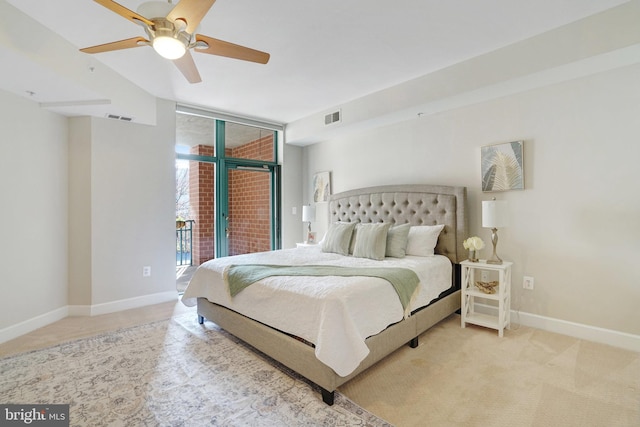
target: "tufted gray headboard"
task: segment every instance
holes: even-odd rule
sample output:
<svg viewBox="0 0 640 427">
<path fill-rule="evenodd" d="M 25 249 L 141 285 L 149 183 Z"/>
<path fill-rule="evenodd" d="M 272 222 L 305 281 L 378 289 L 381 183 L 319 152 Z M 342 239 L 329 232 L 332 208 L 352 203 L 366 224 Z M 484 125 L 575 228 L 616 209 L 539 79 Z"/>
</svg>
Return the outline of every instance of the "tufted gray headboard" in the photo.
<svg viewBox="0 0 640 427">
<path fill-rule="evenodd" d="M 439 238 L 435 252 L 446 256 L 454 263 L 459 263 L 466 258 L 466 253 L 463 247 L 463 242 L 468 236 L 468 225 L 466 203 L 466 187 L 423 185 L 406 185 L 381 186 L 352 190 L 332 195 L 329 201 L 329 215 L 330 221 L 357 222 L 369 223 L 374 222 L 390 222 L 396 224 L 429 225 L 446 224 Z"/>
</svg>

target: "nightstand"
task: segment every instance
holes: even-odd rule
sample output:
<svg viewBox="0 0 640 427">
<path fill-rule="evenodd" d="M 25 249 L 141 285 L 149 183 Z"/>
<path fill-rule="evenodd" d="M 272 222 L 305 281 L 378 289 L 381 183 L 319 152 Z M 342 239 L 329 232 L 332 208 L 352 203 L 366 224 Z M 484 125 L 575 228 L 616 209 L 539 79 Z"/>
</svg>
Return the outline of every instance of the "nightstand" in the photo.
<svg viewBox="0 0 640 427">
<path fill-rule="evenodd" d="M 467 323 L 497 329 L 500 337 L 503 337 L 503 333 L 504 329 L 510 327 L 511 271 L 512 262 L 503 261 L 503 264 L 489 264 L 482 260 L 478 262 L 473 262 L 466 260 L 461 263 L 461 299 L 461 325 L 464 329 Z M 485 293 L 475 286 L 476 281 L 480 281 L 484 270 L 489 274 L 495 276 L 493 272 L 497 272 L 498 278 L 498 284 L 496 288 L 496 292 L 492 294 Z M 476 298 L 498 301 L 498 310 L 497 315 L 487 314 L 482 312 L 476 311 Z"/>
<path fill-rule="evenodd" d="M 302 242 L 304 243 L 296 243 L 297 248 L 307 247 L 311 247 L 316 246 L 319 244 L 317 243 L 306 243 Z"/>
</svg>

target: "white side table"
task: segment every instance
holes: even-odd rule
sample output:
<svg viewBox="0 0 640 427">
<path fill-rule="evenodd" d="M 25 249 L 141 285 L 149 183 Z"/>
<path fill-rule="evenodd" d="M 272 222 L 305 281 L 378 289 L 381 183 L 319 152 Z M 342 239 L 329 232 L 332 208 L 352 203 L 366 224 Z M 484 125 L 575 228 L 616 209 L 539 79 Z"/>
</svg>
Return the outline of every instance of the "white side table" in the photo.
<svg viewBox="0 0 640 427">
<path fill-rule="evenodd" d="M 462 272 L 461 277 L 461 325 L 463 329 L 468 323 L 482 326 L 497 329 L 500 337 L 503 337 L 504 328 L 510 328 L 511 274 L 511 267 L 513 263 L 505 261 L 501 264 L 489 264 L 482 260 L 478 262 L 471 262 L 467 260 L 460 263 Z M 475 286 L 475 282 L 480 279 L 482 270 L 487 271 L 498 271 L 498 285 L 494 294 L 488 294 L 481 291 Z M 482 298 L 488 300 L 494 300 L 498 302 L 498 312 L 497 316 L 476 311 L 476 298 Z"/>
</svg>

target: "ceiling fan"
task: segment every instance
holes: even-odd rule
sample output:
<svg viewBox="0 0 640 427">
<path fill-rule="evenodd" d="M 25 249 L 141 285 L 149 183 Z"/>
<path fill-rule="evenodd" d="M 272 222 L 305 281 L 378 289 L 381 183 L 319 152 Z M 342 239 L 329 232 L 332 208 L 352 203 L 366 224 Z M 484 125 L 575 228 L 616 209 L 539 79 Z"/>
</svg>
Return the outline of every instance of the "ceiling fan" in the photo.
<svg viewBox="0 0 640 427">
<path fill-rule="evenodd" d="M 170 1 L 149 1 L 140 5 L 138 12 L 134 12 L 112 0 L 93 0 L 129 20 L 143 27 L 148 37 L 136 37 L 80 49 L 80 51 L 91 54 L 143 46 L 151 46 L 162 56 L 173 61 L 176 66 L 190 83 L 197 83 L 202 81 L 194 61 L 189 51 L 192 47 L 196 52 L 205 53 L 264 64 L 268 62 L 270 54 L 199 34 L 194 34 L 200 22 L 216 0 L 181 0 L 174 6 Z"/>
</svg>

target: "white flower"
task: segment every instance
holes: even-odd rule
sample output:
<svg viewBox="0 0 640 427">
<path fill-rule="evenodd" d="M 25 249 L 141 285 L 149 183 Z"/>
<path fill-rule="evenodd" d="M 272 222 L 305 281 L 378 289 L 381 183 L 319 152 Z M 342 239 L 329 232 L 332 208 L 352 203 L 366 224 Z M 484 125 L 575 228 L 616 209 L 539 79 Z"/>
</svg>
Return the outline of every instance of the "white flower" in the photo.
<svg viewBox="0 0 640 427">
<path fill-rule="evenodd" d="M 463 245 L 465 249 L 470 250 L 478 250 L 483 249 L 485 245 L 482 239 L 476 236 L 472 237 L 470 237 L 463 242 Z"/>
</svg>

